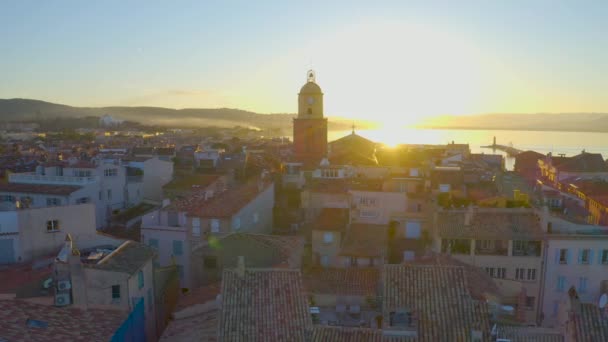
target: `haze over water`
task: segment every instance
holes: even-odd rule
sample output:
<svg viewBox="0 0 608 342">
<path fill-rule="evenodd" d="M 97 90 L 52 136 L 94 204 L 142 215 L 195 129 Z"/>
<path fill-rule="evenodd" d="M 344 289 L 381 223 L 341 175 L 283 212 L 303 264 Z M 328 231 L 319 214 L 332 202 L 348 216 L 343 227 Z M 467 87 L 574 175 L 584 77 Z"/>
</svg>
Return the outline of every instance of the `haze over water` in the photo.
<svg viewBox="0 0 608 342">
<path fill-rule="evenodd" d="M 513 147 L 523 150 L 532 150 L 545 154 L 551 152 L 555 155 L 564 153 L 567 157 L 579 154 L 583 150 L 592 153 L 601 153 L 604 158 L 608 157 L 608 133 L 584 132 L 529 131 L 499 130 L 460 130 L 438 129 L 392 128 L 375 130 L 356 130 L 357 134 L 374 141 L 394 146 L 398 144 L 445 144 L 453 141 L 457 143 L 469 143 L 472 153 L 488 153 L 505 154 L 488 148 L 481 148 L 481 146 L 491 145 L 495 136 L 497 140 L 497 144 L 508 145 L 512 143 Z M 329 142 L 351 133 L 351 131 L 329 131 L 328 136 Z M 506 158 L 506 169 L 513 170 L 514 158 Z"/>
</svg>

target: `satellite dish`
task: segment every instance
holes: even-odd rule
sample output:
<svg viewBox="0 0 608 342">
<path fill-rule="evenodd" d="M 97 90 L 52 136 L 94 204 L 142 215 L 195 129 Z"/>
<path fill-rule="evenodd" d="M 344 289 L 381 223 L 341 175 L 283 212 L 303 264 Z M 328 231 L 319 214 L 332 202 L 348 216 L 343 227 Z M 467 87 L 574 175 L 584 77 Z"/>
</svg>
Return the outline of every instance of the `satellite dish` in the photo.
<svg viewBox="0 0 608 342">
<path fill-rule="evenodd" d="M 598 305 L 600 309 L 606 308 L 608 305 L 608 294 L 605 293 L 600 296 L 600 297 Z"/>
</svg>

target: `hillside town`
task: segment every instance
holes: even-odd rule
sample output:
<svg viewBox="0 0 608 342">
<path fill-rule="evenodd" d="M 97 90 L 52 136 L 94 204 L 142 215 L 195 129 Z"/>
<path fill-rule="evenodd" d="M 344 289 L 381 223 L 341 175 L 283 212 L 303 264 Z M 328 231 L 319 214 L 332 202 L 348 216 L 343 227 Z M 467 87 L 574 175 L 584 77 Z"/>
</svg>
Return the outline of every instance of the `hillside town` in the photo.
<svg viewBox="0 0 608 342">
<path fill-rule="evenodd" d="M 186 129 L 176 128 L 151 131 L 108 115 L 99 118 L 98 127 L 45 132 L 45 127 L 33 122 L 3 123 L 0 134 L 0 341 L 411 341 L 446 342 L 471 341 L 608 342 L 608 164 L 601 154 L 585 151 L 573 156 L 518 150 L 513 170 L 506 170 L 504 154 L 472 153 L 468 143 L 452 141 L 442 145 L 402 145 L 391 147 L 362 138 L 354 125 L 350 134 L 329 142 L 322 90 L 311 70 L 297 96 L 298 115 L 293 121 L 293 138 L 268 136 L 249 128 Z"/>
</svg>

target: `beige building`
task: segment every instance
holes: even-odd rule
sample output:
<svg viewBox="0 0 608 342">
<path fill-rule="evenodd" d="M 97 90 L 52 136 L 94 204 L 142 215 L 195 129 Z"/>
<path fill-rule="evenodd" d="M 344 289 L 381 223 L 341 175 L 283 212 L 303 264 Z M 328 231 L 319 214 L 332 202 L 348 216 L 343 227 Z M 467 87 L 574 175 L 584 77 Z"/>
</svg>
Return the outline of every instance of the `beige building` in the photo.
<svg viewBox="0 0 608 342">
<path fill-rule="evenodd" d="M 55 253 L 63 246 L 66 232 L 70 234 L 75 241 L 91 238 L 96 235 L 95 204 L 85 204 L 69 205 L 27 209 L 4 211 L 0 211 L 0 264 L 5 264 L 17 262 L 27 262 L 40 257 Z"/>
<path fill-rule="evenodd" d="M 435 218 L 435 250 L 450 254 L 456 259 L 471 265 L 483 268 L 496 282 L 505 297 L 503 304 L 513 306 L 516 320 L 528 323 L 538 323 L 541 313 L 540 307 L 542 263 L 542 256 L 545 247 L 543 241 L 544 232 L 541 227 L 541 220 L 532 209 L 517 208 L 513 209 L 481 208 L 470 208 L 463 210 L 440 211 Z"/>
<path fill-rule="evenodd" d="M 143 305 L 143 316 L 144 324 L 139 328 L 145 331 L 146 341 L 156 341 L 156 322 L 153 260 L 157 254 L 153 248 L 133 241 L 124 241 L 108 238 L 100 238 L 75 244 L 68 238 L 57 258 L 55 264 L 54 280 L 56 285 L 55 303 L 59 306 L 73 305 L 85 309 L 94 308 L 133 312 L 137 305 Z"/>
</svg>

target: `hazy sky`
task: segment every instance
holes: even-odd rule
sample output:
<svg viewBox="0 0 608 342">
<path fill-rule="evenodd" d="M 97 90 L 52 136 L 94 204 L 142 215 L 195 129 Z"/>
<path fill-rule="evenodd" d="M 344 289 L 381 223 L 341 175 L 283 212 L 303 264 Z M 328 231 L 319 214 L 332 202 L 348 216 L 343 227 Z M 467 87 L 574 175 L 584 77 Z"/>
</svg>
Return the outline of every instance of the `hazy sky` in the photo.
<svg viewBox="0 0 608 342">
<path fill-rule="evenodd" d="M 330 115 L 404 123 L 429 115 L 495 112 L 547 112 L 608 111 L 608 1 L 368 1 L 106 1 L 48 1 L 2 0 L 0 4 L 0 98 L 25 97 L 81 106 L 138 105 L 176 107 L 233 107 L 262 112 L 296 112 L 296 93 L 305 80 L 306 70 L 312 67 L 325 94 L 326 113 Z"/>
</svg>

